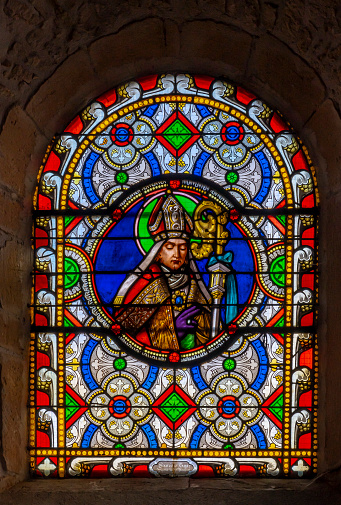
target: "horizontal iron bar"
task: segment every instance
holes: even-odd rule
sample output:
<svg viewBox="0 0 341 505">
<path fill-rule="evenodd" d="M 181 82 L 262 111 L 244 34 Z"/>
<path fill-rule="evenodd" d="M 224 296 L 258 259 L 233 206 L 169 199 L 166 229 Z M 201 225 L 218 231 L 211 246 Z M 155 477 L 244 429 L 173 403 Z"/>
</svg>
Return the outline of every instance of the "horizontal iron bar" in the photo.
<svg viewBox="0 0 341 505">
<path fill-rule="evenodd" d="M 143 271 L 115 270 L 92 270 L 88 272 L 69 272 L 65 271 L 51 272 L 31 272 L 31 275 L 39 277 L 44 275 L 48 277 L 54 277 L 58 275 L 78 275 L 82 276 L 93 275 L 129 275 L 134 274 L 138 277 L 142 277 L 147 274 L 149 275 L 153 275 L 150 270 Z M 307 270 L 300 270 L 287 272 L 286 270 L 281 270 L 277 272 L 273 272 L 264 269 L 260 272 L 256 270 L 244 271 L 234 270 L 231 272 L 220 272 L 220 275 L 225 276 L 232 274 L 230 273 L 241 275 L 254 275 L 275 274 L 285 275 L 289 274 L 296 275 L 296 274 L 313 275 L 319 272 L 317 269 L 317 264 L 315 263 Z M 166 273 L 161 272 L 161 275 L 167 277 L 177 273 L 191 275 L 195 276 L 196 272 L 188 269 L 184 270 Z M 210 275 L 210 271 L 201 272 L 200 270 L 199 275 Z M 160 275 L 160 273 L 154 273 L 154 275 Z"/>
<path fill-rule="evenodd" d="M 314 217 L 318 215 L 319 211 L 318 207 L 310 208 L 291 208 L 269 209 L 256 209 L 242 208 L 240 215 L 260 217 L 273 216 L 301 216 L 310 216 Z M 80 216 L 88 217 L 104 216 L 110 216 L 115 208 L 111 207 L 112 208 L 96 209 L 66 209 L 60 210 L 56 209 L 46 210 L 33 210 L 33 218 L 40 217 L 61 216 L 73 217 Z M 235 208 L 239 211 L 239 208 Z"/>
<path fill-rule="evenodd" d="M 283 334 L 288 333 L 292 334 L 297 333 L 316 333 L 316 326 L 311 325 L 309 326 L 303 326 L 295 327 L 291 326 L 273 327 L 263 327 L 259 328 L 251 327 L 243 327 L 237 328 L 233 335 L 253 334 Z M 115 332 L 110 329 L 106 329 L 98 327 L 79 327 L 71 326 L 73 327 L 57 326 L 44 326 L 32 325 L 31 331 L 37 333 L 93 333 L 101 335 L 116 335 Z M 127 333 L 129 333 L 128 329 Z"/>
</svg>

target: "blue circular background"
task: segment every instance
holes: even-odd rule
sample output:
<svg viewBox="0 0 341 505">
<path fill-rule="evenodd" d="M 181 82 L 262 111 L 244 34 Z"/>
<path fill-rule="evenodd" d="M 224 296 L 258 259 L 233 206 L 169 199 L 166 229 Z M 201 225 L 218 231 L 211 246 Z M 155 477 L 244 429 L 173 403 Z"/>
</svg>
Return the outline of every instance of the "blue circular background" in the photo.
<svg viewBox="0 0 341 505">
<path fill-rule="evenodd" d="M 237 140 L 241 134 L 238 128 L 234 126 L 229 126 L 226 131 L 225 134 L 228 139 L 228 140 L 233 141 Z"/>
<path fill-rule="evenodd" d="M 225 400 L 222 406 L 222 408 L 223 412 L 228 415 L 230 415 L 234 413 L 236 409 L 236 406 L 234 401 L 230 400 Z"/>
<path fill-rule="evenodd" d="M 115 400 L 112 407 L 115 413 L 119 414 L 123 414 L 126 410 L 127 407 L 125 402 L 122 400 Z"/>
<path fill-rule="evenodd" d="M 129 135 L 128 129 L 121 127 L 117 129 L 115 133 L 115 139 L 119 141 L 120 142 L 124 142 L 128 141 Z"/>
<path fill-rule="evenodd" d="M 143 202 L 139 202 L 118 222 L 102 240 L 94 265 L 95 285 L 99 296 L 109 313 L 112 313 L 111 305 L 120 286 L 129 273 L 133 271 L 144 258 L 136 244 L 134 236 L 134 223 Z M 230 234 L 230 239 L 225 249 L 233 253 L 232 267 L 235 270 L 239 305 L 245 304 L 249 299 L 254 283 L 254 265 L 252 253 L 247 240 L 233 223 L 229 222 L 226 227 Z M 206 269 L 208 258 L 196 262 L 198 268 L 207 287 L 209 286 L 209 275 Z"/>
</svg>

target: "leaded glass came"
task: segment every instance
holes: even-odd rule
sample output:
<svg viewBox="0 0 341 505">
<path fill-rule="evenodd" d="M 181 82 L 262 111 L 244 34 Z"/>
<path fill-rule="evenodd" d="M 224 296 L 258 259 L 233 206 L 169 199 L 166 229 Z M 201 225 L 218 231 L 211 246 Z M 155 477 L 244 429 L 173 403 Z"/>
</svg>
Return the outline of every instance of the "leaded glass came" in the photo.
<svg viewBox="0 0 341 505">
<path fill-rule="evenodd" d="M 30 437 L 31 472 L 46 476 L 219 476 L 311 476 L 316 470 L 317 350 L 316 341 L 317 267 L 316 236 L 318 212 L 318 196 L 313 166 L 301 141 L 280 115 L 244 89 L 219 79 L 183 74 L 163 74 L 136 80 L 105 93 L 80 113 L 50 145 L 40 171 L 34 203 L 34 242 L 35 258 L 31 352 Z"/>
</svg>

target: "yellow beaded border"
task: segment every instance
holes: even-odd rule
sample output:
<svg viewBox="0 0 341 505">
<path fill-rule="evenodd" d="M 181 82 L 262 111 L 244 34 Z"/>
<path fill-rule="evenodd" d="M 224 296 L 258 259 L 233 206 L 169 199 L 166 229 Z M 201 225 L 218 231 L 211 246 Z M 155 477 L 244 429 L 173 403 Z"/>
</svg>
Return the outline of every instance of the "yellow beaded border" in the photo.
<svg viewBox="0 0 341 505">
<path fill-rule="evenodd" d="M 290 401 L 291 357 L 291 336 L 289 333 L 286 337 L 286 345 L 285 349 L 286 357 L 284 389 L 284 419 L 283 430 L 284 434 L 282 450 L 256 451 L 209 451 L 179 450 L 171 451 L 163 450 L 151 451 L 101 450 L 97 451 L 93 450 L 65 450 L 65 432 L 64 428 L 65 418 L 64 406 L 58 409 L 58 446 L 64 450 L 54 450 L 34 449 L 30 450 L 30 460 L 34 467 L 34 456 L 40 456 L 59 455 L 58 462 L 58 473 L 61 478 L 65 475 L 65 456 L 100 455 L 120 456 L 124 455 L 195 456 L 261 456 L 277 457 L 283 455 L 283 466 L 284 474 L 290 474 L 290 464 L 289 457 L 313 457 L 313 469 L 317 472 L 317 453 L 308 450 L 290 451 Z M 273 156 L 280 170 L 286 193 L 287 208 L 293 207 L 293 199 L 289 175 L 281 157 L 268 135 L 262 132 L 260 127 L 242 113 L 220 102 L 202 97 L 197 97 L 174 95 L 169 95 L 139 101 L 121 109 L 106 119 L 89 134 L 75 153 L 64 178 L 61 193 L 60 209 L 66 210 L 68 190 L 74 172 L 82 154 L 91 142 L 96 134 L 100 133 L 111 123 L 127 113 L 152 104 L 162 102 L 192 102 L 206 105 L 227 112 L 246 124 L 258 134 Z M 57 216 L 57 238 L 62 240 L 58 240 L 57 251 L 57 326 L 63 326 L 63 277 L 63 240 L 64 226 L 63 217 Z M 61 332 L 58 337 L 58 365 L 59 401 L 64 393 L 64 336 Z M 290 325 L 292 314 L 292 275 L 289 271 L 286 293 L 286 324 Z M 314 194 L 318 206 L 319 198 L 317 187 L 316 174 L 306 148 L 299 139 L 310 168 L 314 183 Z M 30 445 L 35 442 L 35 409 L 30 407 Z M 317 450 L 317 429 L 316 414 L 314 414 L 313 431 L 313 449 Z M 38 176 L 39 182 L 45 164 L 53 145 L 54 139 L 45 154 Z M 35 368 L 34 345 L 30 353 L 30 374 Z M 287 262 L 292 265 L 292 245 L 287 244 Z M 34 404 L 35 385 L 30 388 L 30 405 Z M 39 185 L 37 185 L 33 201 L 35 210 L 37 207 Z M 317 400 L 317 384 L 315 380 L 314 387 L 314 407 Z M 315 373 L 317 369 L 317 345 L 314 349 Z M 287 237 L 289 238 L 290 229 L 289 222 L 292 216 L 288 216 L 287 225 Z"/>
<path fill-rule="evenodd" d="M 109 456 L 113 457 L 130 456 L 143 456 L 188 457 L 275 457 L 279 457 L 283 456 L 283 452 L 281 449 L 265 450 L 207 450 L 197 449 L 193 450 L 183 449 L 172 449 L 168 448 L 139 450 L 121 449 L 80 449 L 73 448 L 67 449 L 63 448 L 63 450 L 53 449 L 30 449 L 30 457 L 45 456 L 58 456 L 60 455 L 68 457 L 95 456 Z M 310 450 L 293 450 L 289 452 L 284 452 L 284 457 L 289 457 L 289 453 L 293 457 L 315 457 L 316 453 Z"/>
<path fill-rule="evenodd" d="M 122 116 L 130 112 L 135 111 L 140 108 L 162 102 L 178 102 L 203 104 L 228 113 L 243 122 L 257 134 L 270 151 L 279 168 L 285 189 L 287 205 L 289 208 L 293 206 L 293 198 L 291 185 L 289 175 L 286 169 L 284 161 L 268 135 L 264 133 L 258 125 L 244 114 L 230 106 L 214 100 L 206 98 L 181 95 L 168 95 L 164 96 L 141 100 L 122 108 L 104 120 L 93 130 L 87 136 L 82 142 L 75 153 L 67 169 L 63 182 L 61 190 L 61 199 L 58 206 L 61 210 L 67 209 L 67 201 L 68 191 L 72 176 L 84 151 L 94 139 L 94 136 L 101 133 L 112 123 Z"/>
</svg>

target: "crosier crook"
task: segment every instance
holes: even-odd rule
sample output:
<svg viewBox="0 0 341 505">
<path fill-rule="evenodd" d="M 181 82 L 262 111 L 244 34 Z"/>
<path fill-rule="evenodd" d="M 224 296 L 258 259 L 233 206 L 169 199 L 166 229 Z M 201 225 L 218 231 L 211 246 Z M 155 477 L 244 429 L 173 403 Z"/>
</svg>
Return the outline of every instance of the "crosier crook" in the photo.
<svg viewBox="0 0 341 505">
<path fill-rule="evenodd" d="M 218 258 L 223 254 L 225 246 L 228 242 L 229 232 L 224 229 L 228 219 L 228 211 L 223 210 L 219 205 L 211 201 L 205 200 L 196 209 L 194 215 L 194 231 L 193 236 L 200 239 L 200 243 L 196 242 L 192 242 L 191 249 L 194 257 L 198 259 L 208 258 L 211 253 L 214 252 L 216 261 L 208 265 L 208 270 L 210 273 L 210 281 L 209 290 L 212 295 L 213 301 L 211 324 L 211 337 L 214 338 L 217 334 L 219 330 L 220 312 L 220 302 L 225 292 L 226 273 L 231 270 Z M 211 259 L 214 259 L 214 254 Z"/>
</svg>

